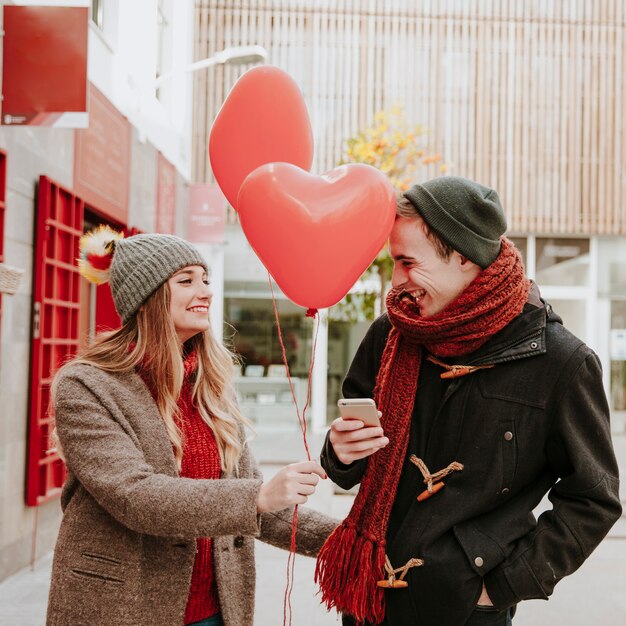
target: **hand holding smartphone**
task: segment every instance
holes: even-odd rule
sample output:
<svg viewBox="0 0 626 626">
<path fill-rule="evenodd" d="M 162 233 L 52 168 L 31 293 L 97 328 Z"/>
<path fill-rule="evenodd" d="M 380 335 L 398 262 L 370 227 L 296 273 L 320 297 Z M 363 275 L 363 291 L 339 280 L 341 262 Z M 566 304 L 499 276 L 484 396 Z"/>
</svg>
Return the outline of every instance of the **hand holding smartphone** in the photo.
<svg viewBox="0 0 626 626">
<path fill-rule="evenodd" d="M 353 399 L 341 399 L 337 402 L 341 417 L 334 420 L 330 429 L 329 438 L 335 454 L 341 463 L 348 465 L 355 461 L 366 458 L 387 445 L 390 441 L 385 436 L 380 422 L 379 415 L 375 402 L 370 398 L 357 398 Z M 363 426 L 358 425 L 358 421 L 362 422 Z"/>
<path fill-rule="evenodd" d="M 373 399 L 369 398 L 356 398 L 352 399 L 340 399 L 338 403 L 339 413 L 344 420 L 356 419 L 363 421 L 365 426 L 380 427 L 381 425 L 376 405 Z"/>
</svg>

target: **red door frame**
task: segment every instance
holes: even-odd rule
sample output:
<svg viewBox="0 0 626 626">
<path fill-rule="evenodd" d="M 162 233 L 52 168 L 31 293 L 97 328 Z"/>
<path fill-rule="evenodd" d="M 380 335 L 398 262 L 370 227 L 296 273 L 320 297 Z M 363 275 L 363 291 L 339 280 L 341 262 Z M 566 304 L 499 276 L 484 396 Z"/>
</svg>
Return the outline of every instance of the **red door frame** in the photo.
<svg viewBox="0 0 626 626">
<path fill-rule="evenodd" d="M 53 416 L 49 413 L 50 385 L 56 369 L 77 351 L 78 345 L 78 323 L 80 287 L 80 277 L 75 261 L 78 255 L 78 244 L 83 228 L 84 204 L 82 200 L 47 177 L 41 175 L 38 188 L 33 279 L 33 302 L 30 391 L 26 493 L 26 503 L 31 506 L 36 506 L 59 495 L 65 476 L 65 467 L 57 453 L 51 451 L 49 438 L 53 425 Z"/>
<path fill-rule="evenodd" d="M 141 232 L 135 228 L 130 229 L 112 221 L 105 213 L 91 206 L 87 207 L 81 198 L 45 176 L 40 176 L 38 187 L 33 280 L 33 314 L 31 356 L 30 400 L 26 492 L 26 501 L 29 506 L 37 506 L 59 495 L 66 475 L 65 466 L 56 452 L 51 452 L 49 438 L 53 425 L 53 416 L 50 411 L 50 386 L 57 368 L 77 352 L 79 345 L 80 282 L 81 278 L 75 261 L 79 253 L 79 240 L 82 235 L 86 207 L 101 222 L 123 230 L 127 237 Z M 96 328 L 104 326 L 118 326 L 119 318 L 115 312 L 108 285 L 101 285 L 97 290 Z"/>
</svg>

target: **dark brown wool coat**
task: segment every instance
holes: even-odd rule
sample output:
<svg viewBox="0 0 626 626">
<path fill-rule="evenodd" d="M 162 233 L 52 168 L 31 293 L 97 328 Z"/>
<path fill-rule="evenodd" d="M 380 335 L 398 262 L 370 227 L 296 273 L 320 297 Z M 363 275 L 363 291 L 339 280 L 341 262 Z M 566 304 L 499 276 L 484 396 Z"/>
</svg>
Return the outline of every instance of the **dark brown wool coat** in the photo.
<svg viewBox="0 0 626 626">
<path fill-rule="evenodd" d="M 441 380 L 442 368 L 425 359 L 419 376 L 407 455 L 388 526 L 386 551 L 395 568 L 418 556 L 425 565 L 408 570 L 408 589 L 386 591 L 386 623 L 390 626 L 459 626 L 469 622 L 484 584 L 496 611 L 503 612 L 525 599 L 549 599 L 557 582 L 580 567 L 621 515 L 618 473 L 609 424 L 609 410 L 603 388 L 600 362 L 591 349 L 565 329 L 549 304 L 543 302 L 535 285 L 522 314 L 472 354 L 455 360 L 458 365 L 495 365 L 452 380 Z M 391 324 L 386 314 L 373 323 L 356 354 L 343 386 L 344 397 L 371 397 Z M 360 481 L 367 462 L 357 461 L 348 466 L 339 463 L 328 440 L 320 461 L 335 482 L 348 490 Z M 433 473 L 456 460 L 465 466 L 444 479 L 445 488 L 421 503 L 415 497 L 425 489 L 421 472 L 408 458 L 415 453 Z M 536 519 L 533 512 L 547 492 L 552 506 Z M 355 624 L 346 617 L 344 624 Z"/>
<path fill-rule="evenodd" d="M 263 480 L 247 445 L 240 460 L 238 477 L 224 476 L 219 480 L 179 479 L 170 441 L 154 400 L 142 380 L 134 373 L 110 374 L 88 365 L 68 366 L 59 382 L 55 413 L 58 435 L 66 458 L 68 473 L 61 500 L 64 516 L 55 550 L 47 620 L 48 626 L 182 626 L 195 556 L 195 537 L 214 537 L 214 564 L 224 626 L 247 626 L 253 624 L 255 582 L 254 537 L 288 550 L 290 542 L 292 510 L 258 515 L 256 511 L 257 494 Z M 297 543 L 300 554 L 315 555 L 336 523 L 328 517 L 303 509 L 299 514 Z"/>
</svg>

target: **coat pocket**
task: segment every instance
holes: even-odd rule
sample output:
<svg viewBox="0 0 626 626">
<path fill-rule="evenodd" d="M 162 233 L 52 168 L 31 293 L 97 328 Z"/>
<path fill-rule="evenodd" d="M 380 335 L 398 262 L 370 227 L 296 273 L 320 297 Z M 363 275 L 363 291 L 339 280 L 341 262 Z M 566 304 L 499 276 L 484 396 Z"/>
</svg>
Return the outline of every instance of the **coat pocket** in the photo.
<svg viewBox="0 0 626 626">
<path fill-rule="evenodd" d="M 114 585 L 118 586 L 124 584 L 124 579 L 121 577 L 120 572 L 122 561 L 112 556 L 92 551 L 83 551 L 80 553 L 82 558 L 81 563 L 71 569 L 72 575 L 76 578 L 94 583 L 105 585 Z"/>
<path fill-rule="evenodd" d="M 110 584 L 118 586 L 124 584 L 124 580 L 120 579 L 120 578 L 99 572 L 80 568 L 71 568 L 72 575 L 78 579 L 85 580 L 101 585 Z"/>
<path fill-rule="evenodd" d="M 91 562 L 100 563 L 113 566 L 119 566 L 123 563 L 121 561 L 113 557 L 92 552 L 82 552 L 81 555 L 86 559 Z"/>
<path fill-rule="evenodd" d="M 481 576 L 485 575 L 506 559 L 507 555 L 500 545 L 490 537 L 480 531 L 475 525 L 470 522 L 465 523 L 454 526 L 453 531 L 456 538 L 467 558 L 470 566 L 475 572 Z"/>
</svg>

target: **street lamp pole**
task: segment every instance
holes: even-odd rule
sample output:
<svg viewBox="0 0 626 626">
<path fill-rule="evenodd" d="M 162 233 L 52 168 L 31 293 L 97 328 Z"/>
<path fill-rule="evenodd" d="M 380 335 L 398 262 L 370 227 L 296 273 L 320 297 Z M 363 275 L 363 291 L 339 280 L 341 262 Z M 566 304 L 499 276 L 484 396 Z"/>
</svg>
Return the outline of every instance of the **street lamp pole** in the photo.
<svg viewBox="0 0 626 626">
<path fill-rule="evenodd" d="M 154 88 L 157 89 L 166 81 L 176 74 L 193 72 L 219 64 L 236 65 L 259 63 L 266 61 L 268 55 L 266 49 L 259 45 L 228 47 L 216 53 L 210 57 L 190 64 L 182 68 L 174 69 L 163 74 L 156 79 L 154 83 Z"/>
</svg>

